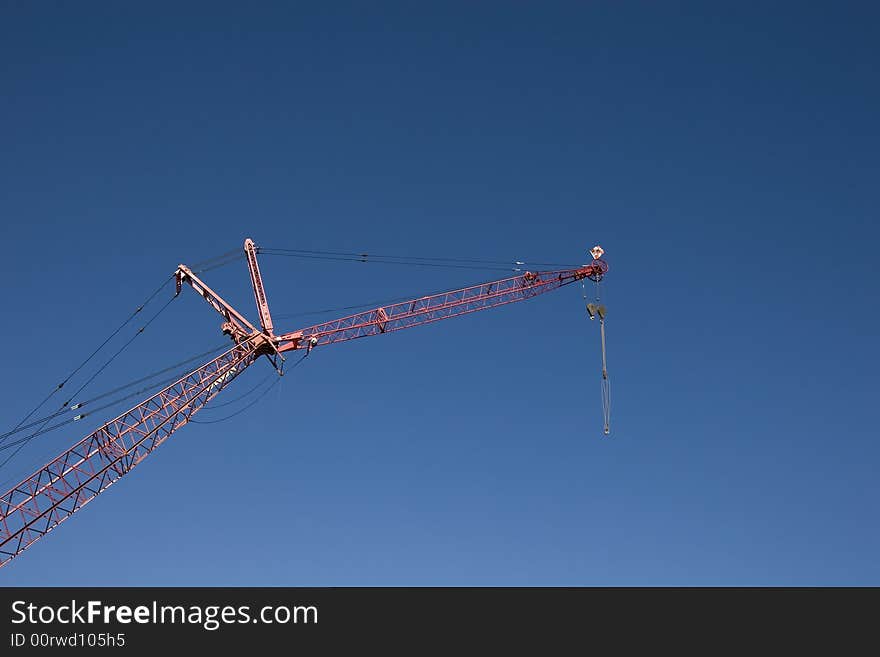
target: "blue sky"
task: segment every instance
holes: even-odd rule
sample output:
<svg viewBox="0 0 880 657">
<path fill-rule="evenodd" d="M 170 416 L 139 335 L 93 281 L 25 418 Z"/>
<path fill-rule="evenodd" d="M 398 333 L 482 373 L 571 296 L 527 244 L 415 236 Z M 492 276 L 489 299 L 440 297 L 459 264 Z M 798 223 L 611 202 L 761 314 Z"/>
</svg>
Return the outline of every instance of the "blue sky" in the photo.
<svg viewBox="0 0 880 657">
<path fill-rule="evenodd" d="M 238 248 L 247 235 L 265 247 L 579 263 L 596 241 L 607 249 L 608 350 L 614 393 L 611 437 L 601 436 L 597 326 L 586 321 L 579 287 L 572 286 L 533 300 L 421 328 L 320 349 L 251 408 L 224 423 L 186 426 L 121 482 L 0 572 L 5 585 L 745 585 L 880 584 L 876 428 L 878 127 L 878 10 L 868 3 L 357 3 L 320 7 L 305 3 L 149 3 L 6 3 L 0 21 L 0 181 L 3 237 L 0 338 L 7 347 L 2 384 L 2 426 L 10 428 L 101 341 L 174 267 Z M 493 272 L 399 267 L 265 257 L 261 264 L 272 310 L 278 316 L 454 287 L 497 277 Z M 97 393 L 222 343 L 216 315 L 187 289 L 88 390 Z M 37 437 L 1 472 L 0 480 L 18 477 L 83 436 L 80 429 Z M 204 277 L 249 317 L 256 319 L 246 268 L 241 261 Z M 243 394 L 270 370 L 257 362 L 223 395 Z M 312 323 L 311 316 L 276 319 L 277 328 L 291 330 Z M 214 420 L 241 406 L 232 404 L 198 416 Z"/>
</svg>

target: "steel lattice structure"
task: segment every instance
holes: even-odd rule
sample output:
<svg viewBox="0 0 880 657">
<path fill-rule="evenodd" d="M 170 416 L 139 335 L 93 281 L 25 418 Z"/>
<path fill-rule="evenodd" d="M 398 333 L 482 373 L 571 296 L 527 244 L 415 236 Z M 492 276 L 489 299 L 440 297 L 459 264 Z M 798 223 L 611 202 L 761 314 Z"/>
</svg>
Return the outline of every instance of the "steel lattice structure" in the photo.
<svg viewBox="0 0 880 657">
<path fill-rule="evenodd" d="M 256 351 L 249 343 L 243 342 L 164 389 L 130 410 L 100 427 L 0 497 L 0 566 L 22 552 L 80 509 L 137 465 L 168 438 L 173 432 L 186 424 L 193 415 L 224 388 L 256 358 Z"/>
<path fill-rule="evenodd" d="M 261 329 L 256 328 L 183 264 L 176 271 L 177 295 L 186 282 L 224 318 L 221 330 L 232 338 L 233 347 L 89 434 L 0 497 L 0 568 L 12 560 L 129 472 L 190 419 L 261 355 L 267 356 L 281 374 L 285 352 L 316 347 L 405 329 L 527 299 L 586 278 L 599 281 L 607 271 L 607 264 L 598 257 L 584 267 L 555 271 L 532 272 L 385 306 L 276 336 L 257 260 L 258 248 L 247 238 L 244 247 L 260 321 Z"/>
<path fill-rule="evenodd" d="M 532 273 L 527 272 L 517 276 L 389 305 L 317 325 L 280 336 L 281 344 L 279 352 L 310 346 L 315 347 L 413 327 L 530 298 L 595 274 L 593 268 L 600 269 L 602 265 L 589 265 L 582 269 Z"/>
</svg>

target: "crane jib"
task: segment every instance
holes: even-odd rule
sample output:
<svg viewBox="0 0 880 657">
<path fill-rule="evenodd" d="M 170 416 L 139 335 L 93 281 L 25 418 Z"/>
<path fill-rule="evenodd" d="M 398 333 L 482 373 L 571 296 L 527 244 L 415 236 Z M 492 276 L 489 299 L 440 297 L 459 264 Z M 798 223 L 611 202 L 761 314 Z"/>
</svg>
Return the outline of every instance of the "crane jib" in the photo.
<svg viewBox="0 0 880 657">
<path fill-rule="evenodd" d="M 257 260 L 259 250 L 249 238 L 244 246 L 261 326 L 259 330 L 183 264 L 175 271 L 176 297 L 186 282 L 222 317 L 221 331 L 232 339 L 233 347 L 174 382 L 116 418 L 107 422 L 0 496 L 0 568 L 15 558 L 135 467 L 261 356 L 269 358 L 280 374 L 283 370 L 284 351 L 307 349 L 368 336 L 389 333 L 528 299 L 577 281 L 601 281 L 608 270 L 601 247 L 592 249 L 593 261 L 578 268 L 549 271 L 526 271 L 516 276 L 391 304 L 276 336 Z M 605 362 L 604 306 L 600 306 L 603 354 L 602 358 L 603 382 L 608 380 Z M 607 434 L 610 396 L 603 384 L 603 407 Z"/>
</svg>

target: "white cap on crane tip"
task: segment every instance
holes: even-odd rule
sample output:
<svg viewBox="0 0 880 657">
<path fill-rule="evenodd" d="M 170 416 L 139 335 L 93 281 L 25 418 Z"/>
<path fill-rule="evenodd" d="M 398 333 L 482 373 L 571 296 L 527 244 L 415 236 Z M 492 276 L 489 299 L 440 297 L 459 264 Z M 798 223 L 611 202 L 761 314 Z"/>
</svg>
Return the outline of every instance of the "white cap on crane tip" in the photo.
<svg viewBox="0 0 880 657">
<path fill-rule="evenodd" d="M 590 251 L 590 253 L 595 261 L 600 258 L 605 253 L 601 246 L 597 244 Z"/>
</svg>

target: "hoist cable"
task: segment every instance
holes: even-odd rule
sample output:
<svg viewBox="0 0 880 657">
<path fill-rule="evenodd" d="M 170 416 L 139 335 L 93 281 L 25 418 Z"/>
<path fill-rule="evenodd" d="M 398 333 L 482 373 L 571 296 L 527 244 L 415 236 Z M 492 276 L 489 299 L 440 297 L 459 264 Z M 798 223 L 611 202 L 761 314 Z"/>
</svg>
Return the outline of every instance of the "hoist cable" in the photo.
<svg viewBox="0 0 880 657">
<path fill-rule="evenodd" d="M 596 292 L 596 306 L 600 322 L 600 330 L 601 348 L 602 370 L 601 391 L 602 401 L 603 423 L 603 431 L 606 436 L 610 433 L 611 393 L 611 386 L 607 370 L 606 344 L 605 331 L 605 308 L 601 304 L 601 290 L 600 279 L 597 278 L 595 282 Z"/>
<path fill-rule="evenodd" d="M 606 435 L 610 433 L 611 392 L 607 369 L 605 335 L 604 318 L 600 317 L 601 350 L 602 356 L 602 386 L 603 425 L 603 430 Z"/>
<path fill-rule="evenodd" d="M 600 287 L 598 279 L 596 283 L 595 304 L 587 301 L 586 286 L 582 280 L 582 292 L 587 314 L 591 321 L 598 315 L 600 327 L 601 361 L 602 365 L 601 372 L 601 390 L 603 421 L 603 431 L 606 436 L 610 433 L 611 393 L 611 385 L 607 369 L 605 326 L 606 308 L 601 304 Z"/>
<path fill-rule="evenodd" d="M 604 424 L 603 429 L 604 434 L 607 436 L 610 432 L 611 396 L 611 386 L 610 379 L 602 379 L 603 421 Z"/>
</svg>

